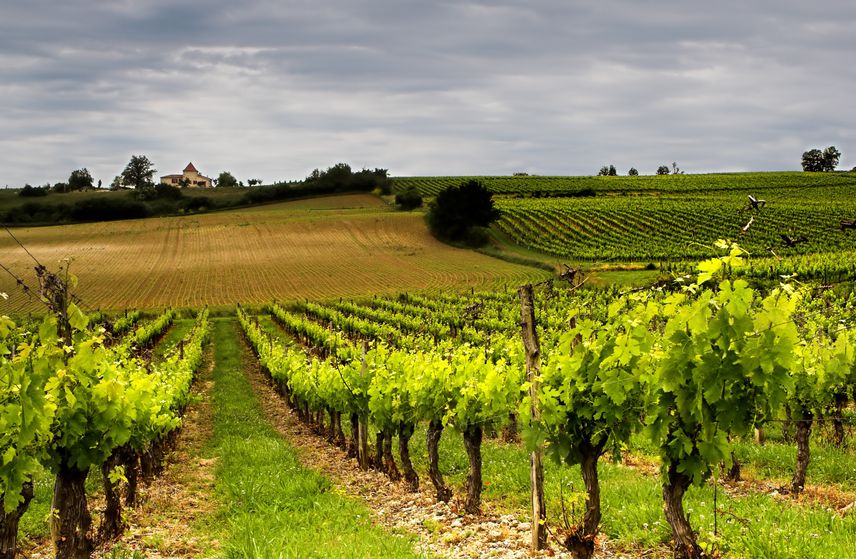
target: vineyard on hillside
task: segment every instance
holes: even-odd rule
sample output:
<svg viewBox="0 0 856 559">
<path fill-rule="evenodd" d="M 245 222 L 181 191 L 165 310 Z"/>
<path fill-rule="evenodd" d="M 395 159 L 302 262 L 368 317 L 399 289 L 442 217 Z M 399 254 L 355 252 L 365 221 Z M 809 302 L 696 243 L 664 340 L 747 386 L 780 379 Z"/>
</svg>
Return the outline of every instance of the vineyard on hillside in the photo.
<svg viewBox="0 0 856 559">
<path fill-rule="evenodd" d="M 787 274 L 799 268 L 812 268 L 814 278 L 842 277 L 852 272 L 853 252 L 856 248 L 856 174 L 849 172 L 831 173 L 751 173 L 622 177 L 407 177 L 395 179 L 396 189 L 414 188 L 428 196 L 469 179 L 480 180 L 492 193 L 501 217 L 492 227 L 498 239 L 528 251 L 566 260 L 599 263 L 633 262 L 654 265 L 661 269 L 677 269 L 683 266 L 670 263 L 715 256 L 714 242 L 721 238 L 737 240 L 755 260 L 764 260 L 764 270 L 770 270 L 767 259 L 774 259 Z M 753 207 L 751 199 L 762 200 Z M 818 261 L 805 262 L 815 255 Z"/>
<path fill-rule="evenodd" d="M 757 212 L 740 209 L 746 204 L 746 195 L 739 193 L 723 193 L 719 195 L 689 198 L 685 196 L 612 196 L 584 198 L 500 199 L 496 204 L 503 214 L 495 227 L 520 246 L 553 255 L 595 261 L 656 261 L 708 257 L 715 253 L 714 240 L 722 238 L 735 239 L 752 254 L 761 257 L 776 255 L 784 257 L 802 254 L 856 249 L 856 233 L 841 230 L 840 221 L 856 216 L 856 196 L 833 195 L 812 190 L 813 196 L 794 199 L 770 199 L 768 206 Z M 805 236 L 806 240 L 789 248 L 781 235 L 796 239 Z M 751 219 L 751 224 L 744 233 L 743 229 Z"/>
<path fill-rule="evenodd" d="M 744 557 L 766 557 L 771 549 L 781 556 L 813 556 L 847 549 L 854 544 L 853 518 L 802 505 L 802 518 L 792 517 L 793 504 L 758 495 L 730 495 L 728 479 L 739 479 L 741 467 L 758 472 L 768 467 L 787 493 L 799 496 L 812 481 L 810 471 L 825 471 L 823 482 L 839 487 L 845 504 L 856 498 L 855 456 L 846 443 L 856 421 L 852 406 L 856 381 L 856 342 L 852 291 L 789 285 L 761 294 L 741 280 L 722 279 L 741 265 L 740 251 L 733 248 L 728 256 L 705 263 L 697 280 L 685 290 L 614 291 L 544 287 L 536 299 L 542 360 L 542 421 L 528 428 L 524 354 L 517 292 L 429 297 L 413 295 L 324 304 L 268 305 L 260 316 L 239 308 L 239 319 L 260 360 L 298 415 L 334 443 L 347 449 L 364 468 L 374 467 L 415 487 L 422 482 L 411 455 L 425 456 L 424 468 L 438 500 L 448 500 L 453 492 L 442 469 L 444 447 L 439 444 L 451 429 L 463 442 L 466 479 L 460 493 L 464 510 L 478 512 L 483 490 L 495 483 L 523 508 L 527 455 L 522 447 L 515 454 L 522 475 L 516 490 L 488 477 L 488 433 L 522 434 L 526 440 L 546 440 L 554 475 L 568 475 L 567 465 L 582 464 L 586 515 L 568 533 L 569 541 L 587 551 L 599 528 L 626 545 L 655 545 L 672 537 L 680 558 L 714 549 Z M 657 482 L 604 463 L 602 487 L 597 482 L 598 459 L 622 455 L 660 465 L 667 517 L 657 519 Z M 831 462 L 810 470 L 810 449 L 818 445 L 818 426 L 831 441 L 817 459 Z M 797 463 L 769 465 L 770 455 L 788 448 Z M 803 522 L 829 526 L 822 534 L 801 538 Z M 629 502 L 619 489 L 629 483 L 646 488 Z M 765 429 L 772 435 L 763 447 L 753 442 L 753 429 Z M 564 496 L 548 495 L 550 515 L 558 515 Z M 623 525 L 661 526 L 652 533 L 627 532 Z M 684 507 L 701 512 L 700 520 L 689 525 Z M 719 487 L 719 505 L 709 505 Z M 601 518 L 600 492 L 607 503 Z"/>
<path fill-rule="evenodd" d="M 528 397 L 531 350 L 521 336 L 521 307 L 525 290 L 380 296 L 353 300 L 272 302 L 261 308 L 236 308 L 243 335 L 286 403 L 304 423 L 355 459 L 353 467 L 376 470 L 413 491 L 428 485 L 437 502 L 453 502 L 460 515 L 479 516 L 487 500 L 523 515 L 529 505 L 529 451 L 541 447 L 546 455 L 544 513 L 552 534 L 578 557 L 592 557 L 606 540 L 616 551 L 671 547 L 680 559 L 714 554 L 746 558 L 845 555 L 856 543 L 856 518 L 848 512 L 856 498 L 856 408 L 856 298 L 849 283 L 828 286 L 774 282 L 767 288 L 752 287 L 740 277 L 745 253 L 735 245 L 718 243 L 723 256 L 702 262 L 689 276 L 640 290 L 598 289 L 554 279 L 536 284 L 532 301 L 539 343 L 536 397 Z M 122 504 L 134 505 L 138 481 L 151 481 L 174 442 L 210 329 L 207 309 L 176 327 L 177 312 L 84 315 L 72 302 L 59 317 L 0 322 L 1 420 L 6 427 L 2 442 L 2 527 L 13 548 L 18 524 L 30 504 L 43 511 L 49 496 L 33 491 L 33 481 L 52 472 L 56 477 L 54 543 L 57 557 L 89 557 L 96 542 L 108 542 L 123 531 Z M 100 475 L 106 503 L 97 533 L 90 526 L 88 477 Z M 529 415 L 534 401 L 540 415 Z"/>
<path fill-rule="evenodd" d="M 426 196 L 433 196 L 449 186 L 456 186 L 467 180 L 473 179 L 481 182 L 493 193 L 503 195 L 515 195 L 527 197 L 556 197 L 625 192 L 649 193 L 668 192 L 706 193 L 720 191 L 750 191 L 766 194 L 767 190 L 825 187 L 856 188 L 856 173 L 850 172 L 827 173 L 770 172 L 766 173 L 737 173 L 649 176 L 616 176 L 612 177 L 586 176 L 519 176 L 397 177 L 393 179 L 396 192 L 414 188 Z"/>
</svg>

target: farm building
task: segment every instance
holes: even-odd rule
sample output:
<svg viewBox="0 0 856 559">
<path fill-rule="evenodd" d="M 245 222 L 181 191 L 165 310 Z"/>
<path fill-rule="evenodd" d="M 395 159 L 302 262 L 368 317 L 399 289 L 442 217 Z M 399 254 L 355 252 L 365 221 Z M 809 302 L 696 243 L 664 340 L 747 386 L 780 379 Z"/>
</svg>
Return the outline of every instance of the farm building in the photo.
<svg viewBox="0 0 856 559">
<path fill-rule="evenodd" d="M 209 188 L 212 187 L 212 179 L 208 177 L 201 175 L 191 162 L 183 169 L 183 174 L 173 174 L 160 177 L 160 183 L 168 185 L 182 187 L 182 186 L 191 187 Z"/>
</svg>

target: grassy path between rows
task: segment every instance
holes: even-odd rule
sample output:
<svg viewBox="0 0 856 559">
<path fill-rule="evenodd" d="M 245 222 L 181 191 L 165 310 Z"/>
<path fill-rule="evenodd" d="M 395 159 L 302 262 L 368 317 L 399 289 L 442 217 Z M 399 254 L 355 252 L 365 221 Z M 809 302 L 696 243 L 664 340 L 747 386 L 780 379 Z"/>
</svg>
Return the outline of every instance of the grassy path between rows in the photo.
<svg viewBox="0 0 856 559">
<path fill-rule="evenodd" d="M 301 466 L 294 451 L 264 418 L 258 401 L 244 372 L 249 367 L 255 366 L 254 358 L 240 336 L 239 326 L 234 319 L 221 319 L 214 322 L 215 357 L 213 406 L 214 418 L 213 454 L 217 461 L 215 493 L 221 507 L 217 522 L 223 528 L 222 555 L 229 559 L 276 559 L 321 557 L 352 558 L 398 558 L 421 557 L 412 550 L 411 541 L 371 525 L 369 510 L 363 505 L 338 493 L 326 478 Z"/>
</svg>

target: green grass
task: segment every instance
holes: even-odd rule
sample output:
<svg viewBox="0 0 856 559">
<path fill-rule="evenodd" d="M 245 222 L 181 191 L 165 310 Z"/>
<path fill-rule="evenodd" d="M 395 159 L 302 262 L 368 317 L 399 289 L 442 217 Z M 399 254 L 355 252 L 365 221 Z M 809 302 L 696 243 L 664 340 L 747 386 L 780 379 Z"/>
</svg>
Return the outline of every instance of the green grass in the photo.
<svg viewBox="0 0 856 559">
<path fill-rule="evenodd" d="M 715 542 L 726 557 L 771 558 L 848 557 L 856 545 L 856 518 L 851 516 L 844 518 L 819 506 L 797 504 L 758 493 L 734 498 L 717 491 L 718 508 L 726 513 L 718 515 L 718 536 L 714 537 L 713 486 L 690 489 L 685 499 L 685 508 L 702 541 Z M 602 496 L 602 530 L 619 549 L 630 550 L 668 545 L 671 533 L 663 515 L 660 480 L 657 476 L 647 476 L 636 470 L 602 460 L 599 466 Z M 497 505 L 502 509 L 526 516 L 529 504 L 529 475 L 527 454 L 518 446 L 487 440 L 483 447 L 484 499 Z M 554 525 L 561 522 L 562 494 L 568 515 L 581 515 L 584 503 L 583 486 L 578 467 L 560 466 L 548 461 L 545 467 L 545 487 L 548 515 Z M 450 429 L 442 434 L 440 468 L 460 494 L 466 476 L 467 460 L 460 434 Z M 428 483 L 424 429 L 414 434 L 411 452 L 423 483 Z"/>
<path fill-rule="evenodd" d="M 762 445 L 757 444 L 751 437 L 735 441 L 734 448 L 735 454 L 745 473 L 757 479 L 783 484 L 789 481 L 793 475 L 796 459 L 796 443 L 782 441 L 780 425 L 772 423 L 765 428 L 766 442 Z M 853 492 L 856 488 L 856 448 L 851 437 L 849 447 L 840 448 L 828 442 L 821 431 L 814 427 L 810 441 L 811 459 L 807 473 L 807 484 L 812 485 L 824 485 L 840 490 Z M 658 451 L 644 435 L 638 434 L 633 438 L 631 449 L 654 461 Z"/>
<path fill-rule="evenodd" d="M 163 337 L 153 351 L 153 360 L 156 362 L 162 359 L 168 351 L 174 347 L 189 334 L 196 320 L 192 319 L 178 319 L 173 322 L 171 327 Z"/>
<path fill-rule="evenodd" d="M 225 533 L 222 542 L 223 556 L 229 559 L 305 558 L 312 557 L 361 558 L 378 557 L 418 557 L 407 538 L 386 532 L 372 525 L 369 510 L 354 500 L 337 493 L 326 478 L 301 466 L 295 453 L 263 417 L 259 404 L 243 371 L 252 362 L 240 343 L 237 323 L 233 320 L 215 320 L 214 338 L 216 357 L 214 400 L 214 453 L 218 458 L 216 473 L 216 494 L 222 505 L 221 515 Z"/>
</svg>

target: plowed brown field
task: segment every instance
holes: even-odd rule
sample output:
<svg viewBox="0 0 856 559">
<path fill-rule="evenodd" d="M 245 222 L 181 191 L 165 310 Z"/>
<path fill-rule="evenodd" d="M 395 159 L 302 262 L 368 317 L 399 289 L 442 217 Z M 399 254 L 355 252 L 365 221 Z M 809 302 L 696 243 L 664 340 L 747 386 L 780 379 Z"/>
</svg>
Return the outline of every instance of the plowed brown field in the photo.
<svg viewBox="0 0 856 559">
<path fill-rule="evenodd" d="M 539 274 L 534 270 L 442 244 L 428 234 L 422 215 L 389 211 L 381 200 L 369 195 L 349 195 L 291 202 L 233 211 L 201 215 L 34 228 L 13 229 L 14 233 L 42 263 L 54 270 L 64 258 L 72 258 L 71 272 L 79 278 L 78 294 L 88 310 L 165 307 L 230 306 L 238 302 L 250 304 L 307 297 L 313 299 L 434 288 L 456 289 L 502 283 L 520 283 Z M 4 232 L 0 232 L 0 261 L 35 287 L 32 259 Z M 0 291 L 9 294 L 9 300 L 0 299 L 0 315 L 41 308 L 37 301 L 27 301 L 10 276 L 0 270 Z"/>
</svg>

